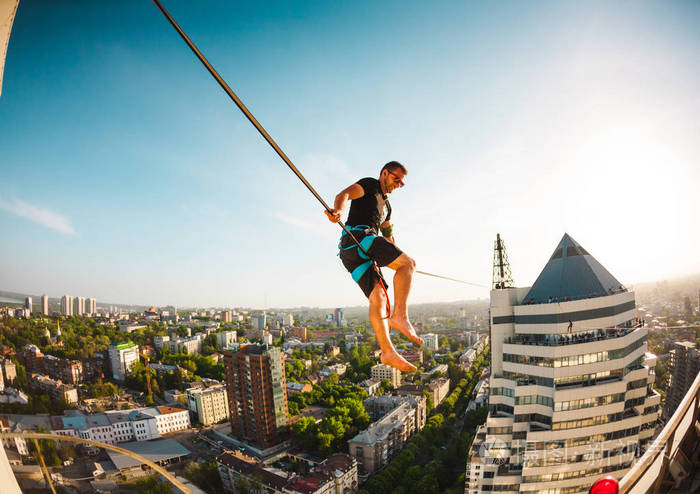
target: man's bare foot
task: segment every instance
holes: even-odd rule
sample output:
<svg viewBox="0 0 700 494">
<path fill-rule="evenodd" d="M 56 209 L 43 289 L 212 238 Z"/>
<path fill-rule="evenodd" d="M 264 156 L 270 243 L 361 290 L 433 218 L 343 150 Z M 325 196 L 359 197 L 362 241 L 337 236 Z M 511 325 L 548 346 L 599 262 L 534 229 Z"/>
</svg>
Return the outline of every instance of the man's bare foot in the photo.
<svg viewBox="0 0 700 494">
<path fill-rule="evenodd" d="M 408 372 L 415 371 L 417 368 L 407 361 L 397 353 L 395 351 L 393 352 L 382 353 L 381 358 L 381 363 L 388 365 L 397 369 L 403 372 Z"/>
<path fill-rule="evenodd" d="M 395 315 L 390 318 L 388 322 L 390 327 L 398 331 L 405 336 L 410 340 L 420 346 L 424 345 L 423 339 L 418 336 L 413 327 L 407 318 L 401 318 Z"/>
</svg>

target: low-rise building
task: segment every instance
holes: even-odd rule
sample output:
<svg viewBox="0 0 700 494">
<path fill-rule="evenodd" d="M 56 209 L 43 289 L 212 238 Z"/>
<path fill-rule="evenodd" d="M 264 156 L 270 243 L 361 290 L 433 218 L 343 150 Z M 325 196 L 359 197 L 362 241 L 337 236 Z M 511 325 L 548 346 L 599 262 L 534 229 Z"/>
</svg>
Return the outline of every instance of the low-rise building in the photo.
<svg viewBox="0 0 700 494">
<path fill-rule="evenodd" d="M 366 379 L 360 383 L 360 387 L 371 396 L 375 394 L 379 389 L 381 385 L 381 381 L 374 379 Z"/>
<path fill-rule="evenodd" d="M 138 408 L 134 410 L 116 411 L 106 411 L 105 415 L 112 427 L 112 432 L 114 439 L 117 443 L 132 441 L 141 441 L 155 439 L 159 437 L 156 421 L 153 416 L 142 413 Z"/>
<path fill-rule="evenodd" d="M 344 375 L 348 367 L 344 364 L 336 364 L 323 368 L 319 373 L 322 378 L 328 378 L 332 374 L 336 374 L 340 377 Z"/>
<path fill-rule="evenodd" d="M 460 356 L 459 361 L 460 366 L 468 370 L 476 359 L 477 355 L 475 348 L 469 348 Z"/>
<path fill-rule="evenodd" d="M 418 349 L 419 350 L 397 350 L 397 353 L 409 362 L 413 364 L 419 365 L 424 362 L 424 356 L 422 350 Z"/>
<path fill-rule="evenodd" d="M 191 426 L 189 413 L 187 409 L 170 406 L 155 406 L 146 408 L 140 410 L 143 414 L 153 416 L 156 421 L 156 425 L 159 436 L 178 431 L 189 429 Z"/>
<path fill-rule="evenodd" d="M 204 340 L 201 335 L 201 332 L 192 336 L 184 338 L 173 335 L 171 337 L 167 344 L 168 351 L 173 354 L 182 353 L 189 355 L 200 354 L 202 350 Z"/>
<path fill-rule="evenodd" d="M 118 322 L 118 329 L 123 332 L 128 333 L 133 332 L 137 330 L 146 328 L 146 325 L 140 324 L 139 323 L 127 320 L 122 320 Z"/>
<path fill-rule="evenodd" d="M 323 462 L 317 465 L 308 473 L 299 475 L 292 474 L 267 466 L 257 459 L 249 457 L 238 451 L 227 451 L 216 459 L 223 488 L 226 492 L 241 493 L 244 485 L 251 485 L 258 486 L 254 492 L 269 494 L 343 494 L 356 491 L 358 484 L 358 468 L 357 461 L 349 455 L 341 453 L 333 454 Z"/>
<path fill-rule="evenodd" d="M 435 379 L 425 384 L 413 384 L 407 383 L 397 388 L 397 393 L 402 396 L 422 396 L 427 392 L 431 399 L 434 406 L 438 406 L 449 393 L 449 379 L 445 378 L 438 378 L 440 379 Z"/>
<path fill-rule="evenodd" d="M 288 396 L 298 393 L 305 392 L 309 392 L 313 390 L 312 384 L 307 383 L 303 383 L 288 381 L 286 387 Z"/>
<path fill-rule="evenodd" d="M 161 350 L 167 345 L 170 340 L 170 336 L 168 335 L 160 335 L 158 336 L 154 336 L 153 340 L 156 350 Z"/>
<path fill-rule="evenodd" d="M 444 364 L 439 364 L 425 372 L 421 373 L 421 379 L 424 380 L 430 379 L 434 374 L 439 373 L 443 375 L 443 376 L 447 375 L 448 371 L 448 365 Z"/>
<path fill-rule="evenodd" d="M 44 355 L 44 367 L 46 372 L 51 378 L 63 381 L 63 382 L 68 384 L 77 385 L 83 381 L 83 366 L 81 362 L 77 360 L 72 360 L 60 358 L 50 355 Z"/>
<path fill-rule="evenodd" d="M 10 387 L 6 387 L 0 395 L 0 403 L 4 403 L 11 404 L 16 403 L 25 405 L 29 403 L 28 396 L 21 391 Z"/>
<path fill-rule="evenodd" d="M 47 376 L 39 374 L 32 374 L 31 377 L 30 385 L 41 392 L 49 395 L 54 400 L 65 400 L 66 403 L 73 404 L 78 403 L 78 395 L 77 390 L 74 386 L 66 384 L 59 380 L 54 380 Z"/>
</svg>

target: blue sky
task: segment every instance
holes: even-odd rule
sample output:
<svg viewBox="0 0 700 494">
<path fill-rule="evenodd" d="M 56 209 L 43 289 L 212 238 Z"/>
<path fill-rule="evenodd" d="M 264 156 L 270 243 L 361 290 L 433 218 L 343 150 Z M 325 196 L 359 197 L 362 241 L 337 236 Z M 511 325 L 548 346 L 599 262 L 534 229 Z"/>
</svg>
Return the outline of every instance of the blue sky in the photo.
<svg viewBox="0 0 700 494">
<path fill-rule="evenodd" d="M 329 202 L 340 189 L 365 176 L 375 176 L 383 163 L 399 159 L 409 168 L 407 186 L 392 196 L 397 243 L 425 270 L 486 285 L 490 284 L 493 240 L 499 231 L 505 240 L 517 285 L 531 285 L 564 232 L 569 233 L 625 284 L 700 272 L 699 242 L 700 126 L 700 5 L 696 2 L 271 2 L 261 3 L 164 1 L 165 6 L 301 170 Z M 365 303 L 336 257 L 337 227 L 327 222 L 319 205 L 232 104 L 152 3 L 145 1 L 99 2 L 20 1 L 8 49 L 0 105 L 0 271 L 1 289 L 39 293 L 94 296 L 101 302 L 214 306 L 339 306 Z M 418 276 L 412 295 L 413 302 L 445 301 L 488 296 L 486 290 Z"/>
</svg>

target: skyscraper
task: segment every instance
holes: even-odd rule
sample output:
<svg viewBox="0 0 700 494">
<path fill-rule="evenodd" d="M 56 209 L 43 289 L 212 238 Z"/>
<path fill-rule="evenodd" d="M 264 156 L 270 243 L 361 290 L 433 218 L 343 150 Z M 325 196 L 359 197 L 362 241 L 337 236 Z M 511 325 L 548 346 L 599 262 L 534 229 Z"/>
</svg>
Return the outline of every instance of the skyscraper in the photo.
<svg viewBox="0 0 700 494">
<path fill-rule="evenodd" d="M 33 301 L 31 296 L 29 296 L 25 298 L 24 308 L 30 310 L 31 312 L 32 308 L 32 305 Z"/>
<path fill-rule="evenodd" d="M 75 297 L 73 300 L 73 315 L 76 315 L 81 316 L 85 314 L 85 297 Z"/>
<path fill-rule="evenodd" d="M 61 313 L 66 316 L 73 316 L 73 297 L 69 295 L 64 295 L 61 299 Z"/>
<path fill-rule="evenodd" d="M 46 295 L 42 295 L 41 298 L 41 311 L 42 315 L 49 315 L 49 297 Z"/>
<path fill-rule="evenodd" d="M 85 311 L 87 315 L 93 315 L 97 313 L 96 300 L 97 299 L 90 297 L 92 298 L 86 298 L 85 303 Z"/>
<path fill-rule="evenodd" d="M 246 345 L 235 351 L 223 351 L 224 358 L 232 435 L 239 439 L 264 449 L 273 446 L 282 440 L 287 427 L 288 417 L 284 357 L 279 348 L 265 345 Z"/>
<path fill-rule="evenodd" d="M 634 293 L 628 291 L 581 246 L 565 234 L 532 287 L 516 288 L 499 283 L 491 292 L 491 366 L 489 412 L 486 424 L 479 428 L 467 461 L 465 492 L 500 491 L 563 494 L 586 492 L 596 478 L 609 474 L 619 479 L 627 472 L 636 455 L 653 436 L 660 397 L 652 388 L 655 356 L 647 352 L 647 329 L 636 322 Z"/>
</svg>

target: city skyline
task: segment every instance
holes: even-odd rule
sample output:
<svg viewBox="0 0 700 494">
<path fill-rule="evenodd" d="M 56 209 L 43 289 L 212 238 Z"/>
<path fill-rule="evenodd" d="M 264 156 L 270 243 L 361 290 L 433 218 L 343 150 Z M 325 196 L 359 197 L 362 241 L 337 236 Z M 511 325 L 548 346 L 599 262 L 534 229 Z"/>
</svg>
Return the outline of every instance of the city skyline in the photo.
<svg viewBox="0 0 700 494">
<path fill-rule="evenodd" d="M 414 3 L 360 3 L 339 7 L 306 3 L 236 6 L 216 2 L 204 10 L 173 0 L 164 5 L 327 201 L 357 178 L 376 175 L 382 164 L 395 158 L 408 166 L 407 186 L 391 196 L 398 245 L 417 260 L 419 269 L 490 286 L 493 243 L 498 232 L 505 241 L 516 285 L 532 284 L 551 247 L 566 232 L 578 240 L 625 285 L 700 273 L 700 261 L 693 247 L 700 238 L 690 227 L 698 210 L 700 100 L 693 89 L 700 84 L 700 35 L 695 28 L 700 6 L 688 3 L 490 6 L 471 3 L 443 3 L 440 8 Z M 0 227 L 9 234 L 0 248 L 2 289 L 28 293 L 85 293 L 110 303 L 197 306 L 291 307 L 306 306 L 343 307 L 367 303 L 336 257 L 339 231 L 325 219 L 320 207 L 220 91 L 154 6 L 146 2 L 100 6 L 75 2 L 20 2 L 8 47 L 0 106 L 0 144 L 4 151 L 0 192 Z M 489 290 L 416 276 L 410 304 L 485 298 Z"/>
</svg>

